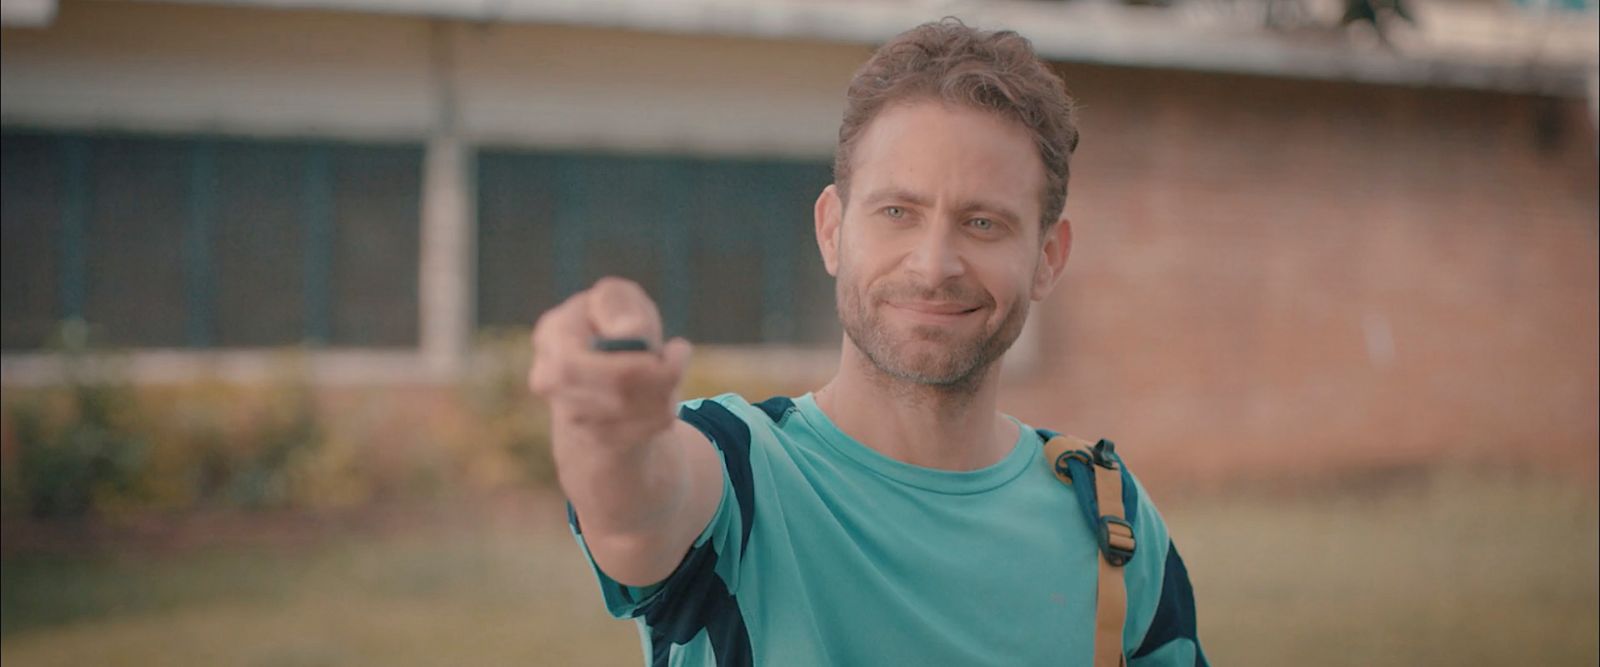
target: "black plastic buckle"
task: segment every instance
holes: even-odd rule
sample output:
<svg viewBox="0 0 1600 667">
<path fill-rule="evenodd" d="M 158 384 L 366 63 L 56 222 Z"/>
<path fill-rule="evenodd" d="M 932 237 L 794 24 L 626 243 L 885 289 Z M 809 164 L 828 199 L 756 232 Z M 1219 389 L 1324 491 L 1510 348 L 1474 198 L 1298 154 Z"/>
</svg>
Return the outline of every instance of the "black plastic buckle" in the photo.
<svg viewBox="0 0 1600 667">
<path fill-rule="evenodd" d="M 1092 448 L 1093 462 L 1098 465 L 1111 470 L 1118 470 L 1117 458 L 1114 451 L 1115 444 L 1111 441 L 1106 439 L 1100 439 Z"/>
<path fill-rule="evenodd" d="M 1119 567 L 1125 565 L 1134 555 L 1137 546 L 1133 528 L 1130 523 L 1118 517 L 1103 515 L 1100 519 L 1098 540 L 1100 550 L 1109 564 Z M 1118 543 L 1113 543 L 1112 525 L 1120 527 L 1126 533 L 1117 535 Z M 1123 539 L 1127 543 L 1125 548 L 1119 544 Z"/>
</svg>

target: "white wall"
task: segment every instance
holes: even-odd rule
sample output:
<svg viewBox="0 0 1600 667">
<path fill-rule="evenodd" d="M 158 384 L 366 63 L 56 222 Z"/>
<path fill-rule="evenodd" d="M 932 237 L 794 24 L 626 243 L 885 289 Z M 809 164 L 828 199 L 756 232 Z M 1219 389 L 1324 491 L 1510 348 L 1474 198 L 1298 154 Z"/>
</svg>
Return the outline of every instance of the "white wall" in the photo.
<svg viewBox="0 0 1600 667">
<path fill-rule="evenodd" d="M 113 2 L 68 2 L 49 28 L 6 28 L 0 46 L 0 119 L 8 124 L 236 134 L 421 139 L 432 134 L 439 116 L 441 71 L 454 75 L 459 133 L 468 140 L 505 144 L 826 157 L 831 151 L 846 81 L 867 53 L 866 47 L 823 43 L 702 37 L 518 24 L 451 24 L 439 35 L 426 18 L 341 13 Z"/>
<path fill-rule="evenodd" d="M 764 42 L 727 38 L 702 38 L 629 32 L 503 24 L 456 32 L 461 57 L 462 123 L 472 135 L 490 140 L 557 145 L 682 149 L 692 151 L 825 156 L 831 155 L 848 78 L 869 53 L 864 47 L 794 42 Z"/>
<path fill-rule="evenodd" d="M 275 135 L 421 137 L 434 116 L 427 78 L 428 25 L 422 20 L 389 17 L 223 9 L 122 3 L 65 3 L 55 24 L 43 29 L 6 29 L 0 45 L 0 119 L 9 124 Z"/>
<path fill-rule="evenodd" d="M 846 83 L 869 52 L 864 46 L 501 23 L 479 24 L 392 15 L 97 1 L 63 3 L 55 21 L 43 28 L 5 28 L 0 43 L 0 119 L 6 126 L 411 141 L 427 146 L 421 224 L 424 241 L 419 273 L 421 341 L 414 354 L 380 356 L 318 351 L 320 366 L 338 367 L 361 377 L 447 379 L 462 368 L 473 327 L 475 214 L 471 172 L 472 150 L 483 145 L 825 158 L 831 155 Z M 272 353 L 242 350 L 204 356 L 182 351 L 140 351 L 137 365 L 150 377 L 232 369 L 242 372 L 272 367 Z M 0 361 L 6 383 L 52 381 L 61 375 L 50 355 L 6 354 Z"/>
</svg>

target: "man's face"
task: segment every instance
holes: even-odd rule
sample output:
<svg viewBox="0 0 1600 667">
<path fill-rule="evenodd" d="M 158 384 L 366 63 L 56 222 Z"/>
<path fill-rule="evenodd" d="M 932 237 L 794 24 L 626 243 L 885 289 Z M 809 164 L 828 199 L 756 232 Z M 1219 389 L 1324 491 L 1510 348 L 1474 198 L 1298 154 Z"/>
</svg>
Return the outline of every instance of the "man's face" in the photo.
<svg viewBox="0 0 1600 667">
<path fill-rule="evenodd" d="M 1031 301 L 1045 296 L 1064 262 L 1069 233 L 1064 220 L 1041 242 L 1040 215 L 1046 173 L 1027 129 L 991 113 L 929 101 L 890 106 L 859 135 L 854 150 L 848 202 L 842 207 L 832 186 L 817 202 L 817 232 L 827 268 L 835 276 L 838 313 L 848 338 L 876 367 L 891 377 L 920 384 L 950 386 L 971 383 L 1010 347 L 1020 333 Z"/>
</svg>

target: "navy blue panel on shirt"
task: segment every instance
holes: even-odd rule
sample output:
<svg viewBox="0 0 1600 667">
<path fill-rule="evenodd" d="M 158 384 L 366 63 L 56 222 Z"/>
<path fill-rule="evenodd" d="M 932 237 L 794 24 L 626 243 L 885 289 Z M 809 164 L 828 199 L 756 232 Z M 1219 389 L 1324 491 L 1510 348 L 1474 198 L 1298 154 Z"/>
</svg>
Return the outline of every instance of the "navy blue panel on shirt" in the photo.
<svg viewBox="0 0 1600 667">
<path fill-rule="evenodd" d="M 710 542 L 705 542 L 690 551 L 675 573 L 664 584 L 663 589 L 639 610 L 651 632 L 651 663 L 653 667 L 667 667 L 670 663 L 672 644 L 687 645 L 703 628 L 706 632 L 719 667 L 744 667 L 753 663 L 750 637 L 736 599 L 716 572 L 717 555 Z"/>
<path fill-rule="evenodd" d="M 747 546 L 756 512 L 750 457 L 751 434 L 748 425 L 722 405 L 714 401 L 704 401 L 698 407 L 692 408 L 686 406 L 680 409 L 679 418 L 694 426 L 707 436 L 722 452 L 726 471 L 741 513 L 742 524 L 741 548 Z"/>
<path fill-rule="evenodd" d="M 1169 543 L 1161 591 L 1152 623 L 1139 647 L 1129 658 L 1140 658 L 1175 640 L 1186 639 L 1196 643 L 1196 666 L 1203 666 L 1208 664 L 1203 654 L 1199 651 L 1194 595 L 1185 566 L 1175 546 Z"/>
<path fill-rule="evenodd" d="M 784 396 L 775 396 L 754 405 L 760 409 L 777 425 L 781 428 L 784 420 L 790 412 L 796 409 L 792 399 Z"/>
<path fill-rule="evenodd" d="M 635 616 L 642 616 L 650 633 L 651 664 L 664 667 L 670 663 L 672 645 L 688 645 L 701 630 L 705 630 L 719 667 L 738 667 L 753 664 L 751 640 L 736 599 L 717 572 L 718 554 L 708 540 L 691 549 L 674 572 L 648 602 L 634 612 Z M 741 547 L 747 544 L 751 532 L 755 503 L 750 458 L 750 432 L 747 424 L 718 403 L 707 401 L 694 408 L 682 407 L 678 417 L 704 433 L 722 453 L 726 472 L 742 514 Z"/>
</svg>

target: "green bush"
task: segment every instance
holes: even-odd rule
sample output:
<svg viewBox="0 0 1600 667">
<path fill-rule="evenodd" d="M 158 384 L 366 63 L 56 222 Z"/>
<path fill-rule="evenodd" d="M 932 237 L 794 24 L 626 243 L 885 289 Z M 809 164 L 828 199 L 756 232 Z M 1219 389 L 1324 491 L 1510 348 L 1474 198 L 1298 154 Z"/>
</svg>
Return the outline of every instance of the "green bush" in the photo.
<svg viewBox="0 0 1600 667">
<path fill-rule="evenodd" d="M 81 321 L 64 322 L 53 344 L 65 365 L 68 380 L 59 390 L 17 401 L 7 410 L 16 438 L 16 472 L 2 477 L 17 490 L 3 495 L 8 500 L 19 495 L 29 514 L 39 517 L 73 517 L 85 515 L 98 506 L 115 503 L 137 493 L 138 479 L 149 445 L 130 421 L 136 413 L 131 387 L 116 380 L 115 357 L 89 354 L 91 329 Z M 105 377 L 90 377 L 97 372 Z"/>
<path fill-rule="evenodd" d="M 555 482 L 555 471 L 550 449 L 548 416 L 544 408 L 530 393 L 525 380 L 533 358 L 526 329 L 504 329 L 487 332 L 478 339 L 476 358 L 479 362 L 461 385 L 460 396 L 473 422 L 476 435 L 461 445 L 472 467 L 469 477 L 491 484 L 514 483 L 548 486 Z"/>
<path fill-rule="evenodd" d="M 3 397 L 8 445 L 3 463 L 3 510 L 53 517 L 214 508 L 261 509 L 323 509 L 451 493 L 549 485 L 554 478 L 543 411 L 521 383 L 528 354 L 504 345 L 489 351 L 491 372 L 472 375 L 456 386 L 402 390 L 384 386 L 330 389 L 312 386 L 291 353 L 280 366 L 289 370 L 270 383 L 240 384 L 211 380 L 172 385 L 133 385 L 123 381 L 106 353 L 84 354 L 82 366 L 95 365 L 94 377 L 74 372 L 63 385 L 36 389 L 8 388 Z"/>
<path fill-rule="evenodd" d="M 64 385 L 42 390 L 7 392 L 6 411 L 16 443 L 16 460 L 7 462 L 7 483 L 16 487 L 4 496 L 8 502 L 22 502 L 28 513 L 40 517 L 69 517 L 144 509 L 188 509 L 204 505 L 247 508 L 285 507 L 299 504 L 296 486 L 308 480 L 302 470 L 315 465 L 325 440 L 313 393 L 302 380 L 247 391 L 211 383 L 182 388 L 137 388 L 102 370 L 91 380 L 74 371 Z"/>
<path fill-rule="evenodd" d="M 315 509 L 346 507 L 381 500 L 418 499 L 439 495 L 554 486 L 555 472 L 550 450 L 548 413 L 525 385 L 531 358 L 526 329 L 486 333 L 477 343 L 472 368 L 453 386 L 319 387 L 309 383 L 303 355 L 286 351 L 275 381 L 244 384 L 208 380 L 172 385 L 132 385 L 118 372 L 117 355 L 80 346 L 67 349 L 73 370 L 64 384 L 40 389 L 8 388 L 3 397 L 6 425 L 0 502 L 6 512 L 21 511 L 42 517 L 182 511 L 200 508 Z M 797 390 L 769 377 L 750 363 L 701 353 L 684 382 L 685 397 L 739 391 L 754 399 Z"/>
<path fill-rule="evenodd" d="M 17 481 L 29 514 L 40 517 L 69 517 L 85 515 L 95 507 L 134 495 L 149 443 L 125 424 L 128 396 L 125 387 L 75 383 L 53 400 L 32 400 L 15 405 L 11 412 L 18 445 Z M 62 416 L 53 418 L 51 413 L 60 411 Z"/>
</svg>

